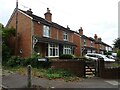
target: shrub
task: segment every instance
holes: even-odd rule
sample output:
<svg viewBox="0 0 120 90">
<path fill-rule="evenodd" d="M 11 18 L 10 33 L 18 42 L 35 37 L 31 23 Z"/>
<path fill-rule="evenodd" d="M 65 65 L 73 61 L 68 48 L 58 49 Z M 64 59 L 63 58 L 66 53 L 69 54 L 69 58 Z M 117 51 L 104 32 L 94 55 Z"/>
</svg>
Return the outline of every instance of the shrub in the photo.
<svg viewBox="0 0 120 90">
<path fill-rule="evenodd" d="M 50 67 L 51 62 L 47 61 L 38 61 L 38 57 L 30 57 L 32 58 L 27 58 L 25 59 L 23 64 L 24 66 L 31 65 L 32 67 L 39 68 L 46 68 Z"/>
<path fill-rule="evenodd" d="M 48 68 L 45 74 L 46 77 L 50 79 L 63 78 L 70 77 L 74 76 L 74 74 L 70 72 L 63 69 L 56 69 Z"/>
<path fill-rule="evenodd" d="M 60 56 L 59 59 L 73 59 L 74 58 L 73 55 L 69 54 L 64 54 Z"/>
<path fill-rule="evenodd" d="M 120 50 L 118 50 L 117 55 L 117 56 L 120 60 Z"/>
<path fill-rule="evenodd" d="M 7 66 L 15 67 L 18 66 L 25 66 L 25 67 L 29 65 L 33 66 L 31 67 L 40 68 L 49 68 L 51 63 L 52 62 L 46 61 L 38 61 L 38 58 L 40 57 L 34 56 L 27 58 L 23 58 L 15 56 L 12 56 L 7 62 Z"/>
<path fill-rule="evenodd" d="M 8 60 L 7 65 L 12 67 L 17 66 L 18 66 L 22 65 L 24 60 L 22 60 L 24 59 L 16 56 L 13 56 Z"/>
<path fill-rule="evenodd" d="M 7 62 L 11 56 L 11 51 L 9 47 L 5 44 L 2 44 L 2 61 L 3 65 L 7 63 Z"/>
</svg>

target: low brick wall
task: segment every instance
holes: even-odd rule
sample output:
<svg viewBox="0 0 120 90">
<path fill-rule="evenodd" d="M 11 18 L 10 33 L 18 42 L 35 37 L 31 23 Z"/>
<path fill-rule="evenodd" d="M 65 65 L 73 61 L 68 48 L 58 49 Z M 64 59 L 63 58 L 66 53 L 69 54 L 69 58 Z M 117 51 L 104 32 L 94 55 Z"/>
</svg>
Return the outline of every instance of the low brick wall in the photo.
<svg viewBox="0 0 120 90">
<path fill-rule="evenodd" d="M 103 60 L 99 60 L 99 76 L 103 78 L 110 79 L 116 79 L 120 78 L 120 67 L 112 68 L 105 68 L 105 62 Z"/>
<path fill-rule="evenodd" d="M 51 68 L 58 69 L 64 69 L 72 72 L 76 75 L 80 77 L 83 77 L 84 75 L 85 70 L 84 72 L 85 68 L 84 70 L 85 62 L 82 60 L 55 60 L 57 61 L 52 61 L 51 66 Z"/>
</svg>

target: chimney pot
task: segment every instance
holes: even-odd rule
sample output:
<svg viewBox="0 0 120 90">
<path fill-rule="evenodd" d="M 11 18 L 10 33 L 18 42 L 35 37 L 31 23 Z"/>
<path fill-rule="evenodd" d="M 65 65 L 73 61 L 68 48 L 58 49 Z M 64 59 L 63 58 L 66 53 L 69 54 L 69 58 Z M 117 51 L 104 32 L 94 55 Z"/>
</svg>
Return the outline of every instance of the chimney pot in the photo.
<svg viewBox="0 0 120 90">
<path fill-rule="evenodd" d="M 94 36 L 95 41 L 96 40 L 98 39 L 97 34 L 94 35 Z"/>
<path fill-rule="evenodd" d="M 31 8 L 30 7 L 28 11 L 27 9 L 27 13 L 29 14 L 32 14 L 33 13 Z"/>
<path fill-rule="evenodd" d="M 68 25 L 67 24 L 67 29 L 70 29 Z"/>
<path fill-rule="evenodd" d="M 51 22 L 52 20 L 52 14 L 50 12 L 49 8 L 47 8 L 47 12 L 43 15 L 45 15 L 45 18 L 46 20 Z"/>
<path fill-rule="evenodd" d="M 83 35 L 83 31 L 82 27 L 80 27 L 79 32 L 80 35 Z"/>
</svg>

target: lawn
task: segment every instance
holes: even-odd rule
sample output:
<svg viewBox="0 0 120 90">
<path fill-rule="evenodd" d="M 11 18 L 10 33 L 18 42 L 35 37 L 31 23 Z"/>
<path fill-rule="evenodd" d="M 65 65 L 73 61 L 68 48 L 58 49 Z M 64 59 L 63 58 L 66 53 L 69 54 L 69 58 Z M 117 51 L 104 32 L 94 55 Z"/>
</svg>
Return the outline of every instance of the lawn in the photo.
<svg viewBox="0 0 120 90">
<path fill-rule="evenodd" d="M 57 79 L 62 79 L 66 81 L 66 82 L 71 81 L 79 81 L 77 80 L 81 79 L 72 73 L 68 71 L 61 69 L 57 69 L 47 68 L 49 69 L 43 68 L 38 68 L 40 69 L 36 68 L 32 68 L 32 76 L 38 77 L 41 78 L 46 78 L 50 80 Z M 3 66 L 3 69 L 9 71 L 9 72 L 13 72 L 18 73 L 23 75 L 27 75 L 27 69 L 28 68 L 19 66 L 17 67 L 9 67 Z"/>
</svg>

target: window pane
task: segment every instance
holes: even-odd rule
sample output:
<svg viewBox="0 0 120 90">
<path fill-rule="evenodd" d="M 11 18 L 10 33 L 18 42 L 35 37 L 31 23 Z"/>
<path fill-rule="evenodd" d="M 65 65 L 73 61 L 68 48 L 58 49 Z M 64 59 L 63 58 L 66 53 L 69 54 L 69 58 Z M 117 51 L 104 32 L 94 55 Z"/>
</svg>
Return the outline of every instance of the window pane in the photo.
<svg viewBox="0 0 120 90">
<path fill-rule="evenodd" d="M 43 36 L 48 37 L 50 36 L 50 30 L 49 26 L 44 25 L 43 28 Z"/>
<path fill-rule="evenodd" d="M 49 46 L 50 52 L 49 51 L 50 54 L 48 55 L 53 56 L 58 56 L 60 54 L 58 52 L 59 48 L 58 50 L 58 45 L 54 44 L 50 44 Z"/>
</svg>

